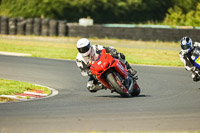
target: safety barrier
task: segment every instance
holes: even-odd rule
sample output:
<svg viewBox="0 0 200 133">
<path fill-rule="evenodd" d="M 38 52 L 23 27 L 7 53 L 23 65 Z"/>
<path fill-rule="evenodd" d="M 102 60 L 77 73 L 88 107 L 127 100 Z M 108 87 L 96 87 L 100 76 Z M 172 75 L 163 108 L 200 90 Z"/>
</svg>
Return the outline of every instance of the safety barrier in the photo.
<svg viewBox="0 0 200 133">
<path fill-rule="evenodd" d="M 159 40 L 160 41 L 179 41 L 183 36 L 187 36 L 191 37 L 194 41 L 200 41 L 199 34 L 200 36 L 200 27 L 177 27 L 171 28 L 170 26 L 138 25 L 126 25 L 120 24 L 122 25 L 116 24 L 118 25 L 109 24 L 101 25 L 96 24 L 87 26 L 83 25 L 79 25 L 78 23 L 67 23 L 67 21 L 63 20 L 54 20 L 50 19 L 32 18 L 26 19 L 20 18 L 16 18 L 0 17 L 0 34 L 19 35 L 26 35 L 49 36 L 59 36 L 82 37 L 87 37 L 110 38 L 114 38 L 134 40 L 153 41 Z"/>
<path fill-rule="evenodd" d="M 47 36 L 67 36 L 67 21 L 63 21 L 47 19 L 35 18 L 30 18 L 26 19 L 22 18 L 12 18 L 1 16 L 0 19 L 0 34 L 17 35 L 28 35 Z"/>
<path fill-rule="evenodd" d="M 140 27 L 111 27 L 113 26 L 108 27 L 104 25 L 100 25 L 86 26 L 88 27 L 77 25 L 79 24 L 68 24 L 68 28 L 69 28 L 68 32 L 68 36 L 75 37 L 79 36 L 80 37 L 84 37 L 88 38 L 90 37 L 107 38 L 111 38 L 126 39 L 133 40 L 152 41 L 172 41 L 176 42 L 180 40 L 182 37 L 187 36 L 191 37 L 194 41 L 200 41 L 200 36 L 199 38 L 200 33 L 200 29 L 186 29 L 180 28 L 182 29 L 172 28 L 168 28 L 164 27 L 164 28 Z"/>
</svg>

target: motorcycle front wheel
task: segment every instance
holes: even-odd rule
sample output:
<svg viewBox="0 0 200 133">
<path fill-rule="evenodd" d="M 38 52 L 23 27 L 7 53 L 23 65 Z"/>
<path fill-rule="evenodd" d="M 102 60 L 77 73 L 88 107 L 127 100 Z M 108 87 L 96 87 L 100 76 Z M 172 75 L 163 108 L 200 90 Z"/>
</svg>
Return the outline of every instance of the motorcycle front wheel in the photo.
<svg viewBox="0 0 200 133">
<path fill-rule="evenodd" d="M 113 73 L 108 73 L 106 79 L 110 85 L 111 86 L 115 89 L 117 93 L 118 93 L 123 97 L 129 97 L 129 94 L 122 89 L 117 82 L 117 81 L 113 75 Z"/>
<path fill-rule="evenodd" d="M 133 88 L 133 92 L 130 94 L 133 96 L 138 96 L 140 93 L 140 88 L 138 84 L 136 83 L 138 82 L 135 82 Z"/>
</svg>

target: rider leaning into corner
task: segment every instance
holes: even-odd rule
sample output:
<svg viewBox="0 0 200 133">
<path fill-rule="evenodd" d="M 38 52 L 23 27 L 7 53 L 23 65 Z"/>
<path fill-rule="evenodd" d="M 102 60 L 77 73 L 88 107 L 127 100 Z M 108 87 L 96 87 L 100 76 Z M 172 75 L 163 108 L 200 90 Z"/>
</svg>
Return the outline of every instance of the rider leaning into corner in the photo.
<svg viewBox="0 0 200 133">
<path fill-rule="evenodd" d="M 95 92 L 101 89 L 107 89 L 100 83 L 99 83 L 97 79 L 95 79 L 91 73 L 90 68 L 90 61 L 93 60 L 98 59 L 100 53 L 102 49 L 105 49 L 106 51 L 106 53 L 108 53 L 114 58 L 118 59 L 126 65 L 127 67 L 128 72 L 129 72 L 133 75 L 134 75 L 138 72 L 137 71 L 133 69 L 125 59 L 125 55 L 122 53 L 117 52 L 117 50 L 113 47 L 112 46 L 106 47 L 99 45 L 91 45 L 90 41 L 88 39 L 84 38 L 83 38 L 79 40 L 78 40 L 77 44 L 77 48 L 79 52 L 77 55 L 76 59 L 76 63 L 77 65 L 81 70 L 82 77 L 83 76 L 89 76 L 89 79 L 87 83 L 87 89 L 91 92 Z"/>
<path fill-rule="evenodd" d="M 200 80 L 200 77 L 198 75 L 199 71 L 197 69 L 194 65 L 194 58 L 196 54 L 197 56 L 200 49 L 200 44 L 199 42 L 195 42 L 193 45 L 192 40 L 192 39 L 186 36 L 182 38 L 180 43 L 181 47 L 181 50 L 179 54 L 181 60 L 184 64 L 185 68 L 187 71 L 191 71 L 192 72 L 192 76 L 193 80 L 194 81 L 196 82 Z"/>
</svg>

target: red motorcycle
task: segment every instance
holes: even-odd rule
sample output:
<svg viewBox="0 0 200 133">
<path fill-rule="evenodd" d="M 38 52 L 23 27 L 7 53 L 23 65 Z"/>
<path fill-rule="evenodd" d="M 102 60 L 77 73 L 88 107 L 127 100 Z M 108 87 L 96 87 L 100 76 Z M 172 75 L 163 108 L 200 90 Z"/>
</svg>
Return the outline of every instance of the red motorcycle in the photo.
<svg viewBox="0 0 200 133">
<path fill-rule="evenodd" d="M 138 96 L 140 93 L 140 88 L 137 83 L 136 81 L 138 78 L 131 75 L 127 70 L 125 64 L 123 64 L 120 60 L 113 58 L 110 54 L 106 53 L 106 51 L 107 50 L 103 49 L 98 59 L 96 60 L 91 61 L 91 65 L 90 69 L 93 75 L 95 75 L 96 79 L 102 83 L 105 87 L 111 90 L 111 92 L 116 92 L 122 96 L 123 97 Z"/>
</svg>

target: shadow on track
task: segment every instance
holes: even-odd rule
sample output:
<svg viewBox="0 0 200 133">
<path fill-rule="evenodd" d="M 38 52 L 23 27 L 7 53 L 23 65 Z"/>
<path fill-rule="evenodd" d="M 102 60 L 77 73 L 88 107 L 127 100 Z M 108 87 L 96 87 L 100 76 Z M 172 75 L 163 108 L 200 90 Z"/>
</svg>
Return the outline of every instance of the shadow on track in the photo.
<svg viewBox="0 0 200 133">
<path fill-rule="evenodd" d="M 102 96 L 95 96 L 98 97 L 102 97 L 106 98 L 104 97 L 109 98 L 134 98 L 147 97 L 151 97 L 151 95 L 141 95 L 133 97 L 122 97 L 119 95 L 104 95 Z"/>
</svg>

